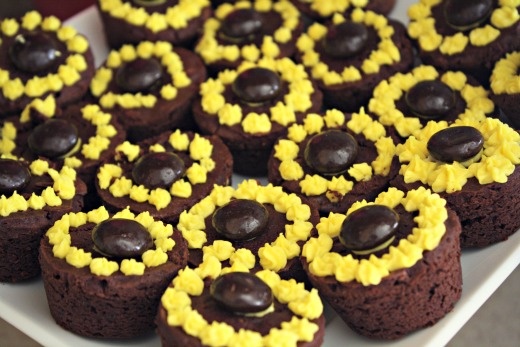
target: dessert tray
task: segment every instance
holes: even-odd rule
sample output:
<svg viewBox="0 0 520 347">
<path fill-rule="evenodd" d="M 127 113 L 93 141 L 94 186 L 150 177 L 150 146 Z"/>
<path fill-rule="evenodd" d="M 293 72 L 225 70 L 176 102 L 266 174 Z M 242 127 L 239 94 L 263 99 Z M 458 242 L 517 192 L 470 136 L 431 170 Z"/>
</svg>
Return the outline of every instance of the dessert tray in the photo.
<svg viewBox="0 0 520 347">
<path fill-rule="evenodd" d="M 335 313 L 326 308 L 327 324 L 324 347 L 343 346 L 443 346 L 449 341 L 520 263 L 520 231 L 508 240 L 483 249 L 464 251 L 461 258 L 463 274 L 463 292 L 460 300 L 452 311 L 434 326 L 419 331 L 397 341 L 377 341 L 364 338 L 351 331 Z M 84 338 L 68 332 L 56 324 L 49 313 L 42 281 L 38 279 L 18 284 L 8 284 L 0 283 L 0 317 L 42 345 L 56 347 L 115 347 L 120 346 L 157 347 L 161 345 L 158 337 L 153 335 L 139 339 L 127 340 L 105 341 Z M 102 25 L 96 9 L 92 6 L 68 20 L 66 24 L 73 26 L 89 38 L 97 63 L 101 63 L 107 54 L 108 50 L 102 31 Z M 399 0 L 390 16 L 405 22 L 407 21 L 406 9 L 414 0 Z M 246 177 L 234 175 L 232 180 L 236 184 Z"/>
</svg>

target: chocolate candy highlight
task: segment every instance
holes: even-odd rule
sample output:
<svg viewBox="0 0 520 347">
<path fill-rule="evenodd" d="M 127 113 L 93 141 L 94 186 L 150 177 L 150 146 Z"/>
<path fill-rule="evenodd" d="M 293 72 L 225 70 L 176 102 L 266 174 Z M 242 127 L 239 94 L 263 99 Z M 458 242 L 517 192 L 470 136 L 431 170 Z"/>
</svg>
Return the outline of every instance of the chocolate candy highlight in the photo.
<svg viewBox="0 0 520 347">
<path fill-rule="evenodd" d="M 9 159 L 0 159 L 0 194 L 11 194 L 15 191 L 19 191 L 23 189 L 29 183 L 31 179 L 31 175 L 30 171 L 28 167 L 25 163 L 15 160 Z"/>
<path fill-rule="evenodd" d="M 232 85 L 232 89 L 235 95 L 240 99 L 246 102 L 253 103 L 262 103 L 273 99 L 280 95 L 282 84 L 280 77 L 276 72 L 265 68 L 256 67 L 244 71 L 238 75 Z"/>
<path fill-rule="evenodd" d="M 212 224 L 218 233 L 229 240 L 250 240 L 260 235 L 265 229 L 267 225 L 269 216 L 267 209 L 261 204 L 255 201 L 244 199 L 235 199 L 217 209 L 213 215 L 212 220 Z"/>
<path fill-rule="evenodd" d="M 152 248 L 154 244 L 151 235 L 143 225 L 136 221 L 126 219 L 112 218 L 104 221 L 98 224 L 92 231 L 92 240 L 94 244 L 94 249 L 102 255 L 113 258 L 135 258 L 139 257 L 146 251 Z"/>
<path fill-rule="evenodd" d="M 420 118 L 427 120 L 437 119 L 445 117 L 455 106 L 455 94 L 452 89 L 441 81 L 433 80 L 425 80 L 417 83 L 406 93 L 405 100 L 408 106 L 414 114 Z"/>
<path fill-rule="evenodd" d="M 57 158 L 62 157 L 70 153 L 80 141 L 78 130 L 76 126 L 67 120 L 61 119 L 50 119 L 34 128 L 28 138 L 28 146 L 34 154 L 50 158 Z"/>
<path fill-rule="evenodd" d="M 457 30 L 464 31 L 477 27 L 488 19 L 493 10 L 493 0 L 446 0 L 444 3 L 444 13 L 446 21 L 450 26 Z"/>
<path fill-rule="evenodd" d="M 33 74 L 38 73 L 46 72 L 54 65 L 61 53 L 57 48 L 55 41 L 51 37 L 44 33 L 40 32 L 31 32 L 29 33 L 17 35 L 14 42 L 9 49 L 9 55 L 12 62 L 19 70 Z"/>
<path fill-rule="evenodd" d="M 257 276 L 251 273 L 239 272 L 232 272 L 220 276 L 210 285 L 210 294 L 214 300 L 225 309 L 234 313 L 241 314 L 245 314 L 258 313 L 267 310 L 273 303 L 273 296 L 271 288 Z"/>
<path fill-rule="evenodd" d="M 237 9 L 228 14 L 221 23 L 220 32 L 225 36 L 223 37 L 241 41 L 251 40 L 262 28 L 262 18 L 260 14 L 253 9 Z"/>
<path fill-rule="evenodd" d="M 346 58 L 354 56 L 362 51 L 368 40 L 368 31 L 365 25 L 347 20 L 347 21 L 330 27 L 325 37 L 322 42 L 325 52 L 329 55 L 336 58 Z"/>
<path fill-rule="evenodd" d="M 143 6 L 155 6 L 163 4 L 167 1 L 165 0 L 132 0 L 136 5 Z"/>
<path fill-rule="evenodd" d="M 399 224 L 399 215 L 392 209 L 384 205 L 379 205 L 375 204 L 362 207 L 350 213 L 344 221 L 341 227 L 339 237 L 340 242 L 348 249 L 354 252 L 364 254 L 381 249 L 381 246 L 387 245 L 394 237 Z"/>
<path fill-rule="evenodd" d="M 136 162 L 132 172 L 133 181 L 139 185 L 143 185 L 148 188 L 152 189 L 159 188 L 169 188 L 176 181 L 184 176 L 185 170 L 185 165 L 183 160 L 177 155 L 171 152 L 152 152 L 144 155 Z"/>
<path fill-rule="evenodd" d="M 163 67 L 157 59 L 152 58 L 148 59 L 138 58 L 123 64 L 116 72 L 116 84 L 123 90 L 130 93 L 144 92 L 148 92 L 154 89 L 154 87 L 158 86 L 163 76 Z"/>
<path fill-rule="evenodd" d="M 478 130 L 470 126 L 456 126 L 454 127 L 446 128 L 432 135 L 427 144 L 427 148 L 431 156 L 437 160 L 448 163 L 457 162 L 464 162 L 478 155 L 482 149 L 484 144 L 484 137 Z"/>
<path fill-rule="evenodd" d="M 335 175 L 347 171 L 355 160 L 358 152 L 358 146 L 357 142 L 353 136 L 346 132 L 335 130 L 330 130 L 313 136 L 307 143 L 304 152 L 304 159 L 309 166 L 323 175 Z"/>
</svg>

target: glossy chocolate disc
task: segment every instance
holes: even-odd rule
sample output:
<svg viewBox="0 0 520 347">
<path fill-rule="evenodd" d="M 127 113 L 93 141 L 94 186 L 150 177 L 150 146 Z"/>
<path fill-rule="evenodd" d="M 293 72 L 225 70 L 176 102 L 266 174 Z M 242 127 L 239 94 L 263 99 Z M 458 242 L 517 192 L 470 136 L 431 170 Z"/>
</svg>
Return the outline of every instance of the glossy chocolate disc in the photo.
<svg viewBox="0 0 520 347">
<path fill-rule="evenodd" d="M 20 192 L 23 188 L 27 186 L 31 179 L 31 174 L 27 164 L 16 160 L 8 159 L 0 159 L 0 194 L 4 194 L 9 195 L 16 191 Z"/>
<path fill-rule="evenodd" d="M 144 155 L 137 161 L 132 171 L 132 177 L 135 183 L 139 185 L 143 185 L 148 188 L 152 189 L 159 188 L 164 188 L 169 189 L 172 184 L 179 179 L 182 178 L 185 172 L 185 165 L 182 159 L 174 153 L 170 152 L 152 152 Z"/>
<path fill-rule="evenodd" d="M 347 21 L 330 27 L 323 41 L 323 48 L 328 55 L 338 58 L 346 58 L 354 56 L 363 50 L 368 40 L 368 31 L 365 25 L 347 20 Z"/>
<path fill-rule="evenodd" d="M 255 201 L 244 199 L 235 199 L 215 211 L 212 218 L 212 223 L 217 232 L 228 240 L 249 240 L 258 236 L 263 233 L 267 225 L 269 216 L 266 208 L 261 204 Z"/>
<path fill-rule="evenodd" d="M 28 138 L 28 146 L 34 154 L 50 158 L 58 158 L 64 156 L 73 150 L 80 140 L 77 127 L 69 121 L 64 119 L 50 119 L 34 128 Z"/>
<path fill-rule="evenodd" d="M 221 23 L 220 32 L 226 37 L 234 39 L 246 39 L 254 35 L 262 29 L 262 18 L 260 14 L 253 9 L 237 9 L 228 14 Z"/>
<path fill-rule="evenodd" d="M 158 60 L 153 58 L 147 59 L 138 58 L 134 60 L 123 64 L 116 72 L 116 84 L 123 90 L 130 93 L 147 92 L 151 91 L 156 86 L 160 84 L 163 74 L 163 68 L 161 64 Z"/>
<path fill-rule="evenodd" d="M 358 151 L 358 146 L 357 142 L 353 136 L 346 132 L 335 130 L 329 130 L 314 136 L 307 142 L 304 152 L 304 159 L 309 166 L 318 172 L 324 175 L 333 175 L 342 173 L 348 170 L 356 158 Z"/>
<path fill-rule="evenodd" d="M 444 3 L 444 13 L 447 23 L 454 28 L 461 31 L 469 30 L 478 26 L 487 20 L 493 11 L 493 0 L 446 0 Z"/>
<path fill-rule="evenodd" d="M 137 221 L 125 219 L 113 218 L 104 221 L 98 224 L 92 231 L 92 238 L 96 251 L 105 256 L 113 258 L 135 258 L 139 257 L 146 251 L 152 248 L 154 244 L 151 236 L 147 229 Z"/>
<path fill-rule="evenodd" d="M 374 249 L 383 244 L 394 236 L 399 224 L 399 215 L 392 209 L 384 205 L 376 205 L 365 206 L 354 211 L 347 216 L 342 225 L 339 236 L 340 242 L 348 249 L 354 251 L 364 251 Z"/>
<path fill-rule="evenodd" d="M 448 163 L 457 162 L 464 162 L 474 157 L 482 150 L 484 143 L 484 137 L 476 128 L 469 126 L 456 126 L 444 129 L 432 135 L 427 144 L 427 148 L 431 156 L 437 160 Z"/>
<path fill-rule="evenodd" d="M 132 0 L 136 5 L 143 6 L 155 6 L 160 5 L 166 3 L 167 0 Z"/>
<path fill-rule="evenodd" d="M 246 102 L 253 103 L 262 103 L 276 98 L 281 92 L 281 79 L 277 73 L 269 69 L 258 67 L 243 71 L 238 75 L 233 83 L 232 88 L 233 91 L 237 97 Z"/>
<path fill-rule="evenodd" d="M 405 98 L 407 105 L 416 116 L 426 120 L 439 119 L 445 117 L 455 106 L 455 94 L 451 88 L 442 82 L 437 80 L 425 80 L 417 83 L 406 93 Z"/>
<path fill-rule="evenodd" d="M 273 296 L 271 288 L 257 276 L 251 273 L 239 272 L 230 272 L 216 278 L 210 287 L 210 294 L 214 300 L 216 300 L 221 307 L 231 312 L 239 314 L 257 313 L 267 310 L 273 303 Z"/>
<path fill-rule="evenodd" d="M 30 73 L 37 73 L 44 72 L 53 66 L 57 59 L 61 54 L 57 48 L 55 41 L 48 35 L 42 32 L 31 32 L 23 34 L 17 35 L 14 42 L 9 49 L 9 55 L 11 60 L 16 67 L 22 71 Z"/>
</svg>

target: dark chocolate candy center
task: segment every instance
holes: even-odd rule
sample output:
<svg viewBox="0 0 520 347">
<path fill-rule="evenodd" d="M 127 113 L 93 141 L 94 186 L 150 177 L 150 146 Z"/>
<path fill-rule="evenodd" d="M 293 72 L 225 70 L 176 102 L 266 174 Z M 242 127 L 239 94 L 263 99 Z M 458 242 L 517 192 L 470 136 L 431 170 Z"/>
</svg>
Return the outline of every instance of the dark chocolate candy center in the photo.
<svg viewBox="0 0 520 347">
<path fill-rule="evenodd" d="M 417 117 L 428 120 L 443 118 L 456 106 L 455 94 L 452 89 L 441 81 L 433 80 L 426 80 L 416 83 L 406 94 L 405 99 L 407 104 L 411 110 Z"/>
<path fill-rule="evenodd" d="M 166 0 L 132 0 L 136 5 L 143 6 L 155 6 L 160 5 L 166 2 Z"/>
<path fill-rule="evenodd" d="M 251 273 L 239 272 L 230 272 L 216 278 L 210 287 L 210 293 L 213 299 L 217 301 L 219 305 L 225 309 L 234 313 L 241 314 L 258 313 L 266 310 L 273 304 L 273 296 L 271 288 L 257 276 Z"/>
<path fill-rule="evenodd" d="M 133 258 L 140 257 L 146 251 L 153 247 L 153 241 L 151 235 L 143 225 L 136 221 L 126 219 L 113 218 L 104 221 L 98 224 L 92 231 L 92 238 L 95 250 L 105 256 L 113 258 Z"/>
<path fill-rule="evenodd" d="M 440 161 L 448 163 L 457 162 L 463 162 L 472 158 L 478 154 L 482 150 L 484 143 L 484 137 L 478 130 L 470 126 L 456 126 L 454 127 L 446 128 L 432 135 L 427 144 L 427 149 L 432 157 Z"/>
<path fill-rule="evenodd" d="M 446 0 L 444 4 L 444 13 L 447 23 L 455 29 L 462 31 L 468 30 L 476 27 L 487 20 L 491 14 L 493 9 L 493 0 Z"/>
<path fill-rule="evenodd" d="M 347 21 L 330 27 L 323 41 L 323 48 L 328 55 L 338 58 L 347 58 L 358 54 L 365 46 L 368 40 L 368 31 L 365 25 L 347 20 Z"/>
<path fill-rule="evenodd" d="M 0 194 L 5 194 L 10 195 L 15 191 L 19 191 L 23 189 L 30 182 L 31 178 L 31 174 L 28 167 L 25 163 L 16 160 L 8 159 L 0 159 Z"/>
<path fill-rule="evenodd" d="M 147 92 L 151 91 L 154 87 L 160 83 L 163 75 L 163 68 L 161 64 L 157 59 L 151 58 L 148 59 L 138 58 L 123 64 L 116 72 L 116 84 L 123 90 L 130 93 Z"/>
<path fill-rule="evenodd" d="M 335 130 L 329 130 L 314 136 L 307 142 L 304 152 L 304 159 L 309 166 L 323 175 L 333 175 L 342 173 L 347 171 L 356 158 L 358 151 L 358 146 L 357 142 L 353 136 L 346 132 Z"/>
<path fill-rule="evenodd" d="M 57 48 L 55 41 L 48 35 L 42 32 L 29 32 L 31 33 L 20 34 L 16 36 L 14 41 L 9 50 L 9 55 L 12 62 L 19 70 L 30 73 L 34 73 L 45 72 L 54 64 L 61 53 Z"/>
<path fill-rule="evenodd" d="M 384 205 L 379 205 L 378 204 L 365 206 L 354 211 L 346 217 L 342 225 L 339 236 L 340 242 L 348 249 L 354 251 L 363 251 L 375 249 L 383 244 L 394 236 L 399 224 L 399 215 L 392 209 Z"/>
<path fill-rule="evenodd" d="M 261 204 L 255 201 L 244 199 L 235 199 L 215 211 L 212 218 L 212 224 L 218 233 L 227 239 L 232 240 L 250 240 L 260 235 L 265 229 L 267 225 L 269 216 L 266 208 Z"/>
<path fill-rule="evenodd" d="M 236 96 L 245 102 L 254 103 L 262 103 L 276 98 L 281 92 L 281 80 L 278 74 L 275 72 L 266 68 L 256 67 L 244 71 L 238 75 L 232 85 L 232 89 Z"/>
<path fill-rule="evenodd" d="M 132 177 L 135 183 L 139 184 L 151 189 L 160 188 L 169 188 L 172 184 L 183 176 L 185 172 L 185 165 L 183 160 L 177 155 L 171 152 L 152 152 L 144 155 L 137 161 L 132 171 Z"/>
<path fill-rule="evenodd" d="M 262 29 L 262 18 L 260 14 L 253 9 L 238 9 L 229 13 L 224 19 L 221 24 L 220 31 L 226 37 L 233 39 L 249 39 Z"/>
<path fill-rule="evenodd" d="M 34 128 L 28 138 L 28 146 L 34 154 L 50 158 L 56 158 L 64 156 L 73 150 L 80 139 L 77 127 L 69 121 L 62 119 L 50 119 Z"/>
</svg>

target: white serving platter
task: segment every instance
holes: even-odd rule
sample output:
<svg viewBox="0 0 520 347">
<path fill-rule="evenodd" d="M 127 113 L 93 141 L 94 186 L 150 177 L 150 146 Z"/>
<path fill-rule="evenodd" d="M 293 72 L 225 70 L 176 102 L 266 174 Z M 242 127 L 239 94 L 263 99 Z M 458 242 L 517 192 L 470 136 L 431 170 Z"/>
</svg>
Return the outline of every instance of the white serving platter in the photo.
<svg viewBox="0 0 520 347">
<path fill-rule="evenodd" d="M 361 337 L 348 328 L 333 312 L 327 310 L 327 324 L 324 347 L 353 346 L 365 346 L 406 347 L 429 346 L 436 347 L 446 345 L 450 340 L 513 271 L 520 262 L 520 231 L 508 240 L 480 250 L 463 251 L 461 260 L 463 272 L 463 294 L 453 311 L 432 327 L 421 330 L 397 341 L 392 342 L 371 340 Z M 42 283 L 40 278 L 20 284 L 0 284 L 0 317 L 42 345 L 52 347 L 160 347 L 160 339 L 154 335 L 139 339 L 107 341 L 84 338 L 73 334 L 63 329 L 55 323 L 49 312 Z M 97 64 L 101 63 L 108 52 L 106 42 L 102 32 L 102 25 L 96 9 L 92 6 L 65 22 L 88 37 L 94 52 Z M 398 0 L 391 17 L 407 22 L 406 9 L 414 0 Z M 246 177 L 234 175 L 233 179 L 235 184 Z"/>
</svg>

